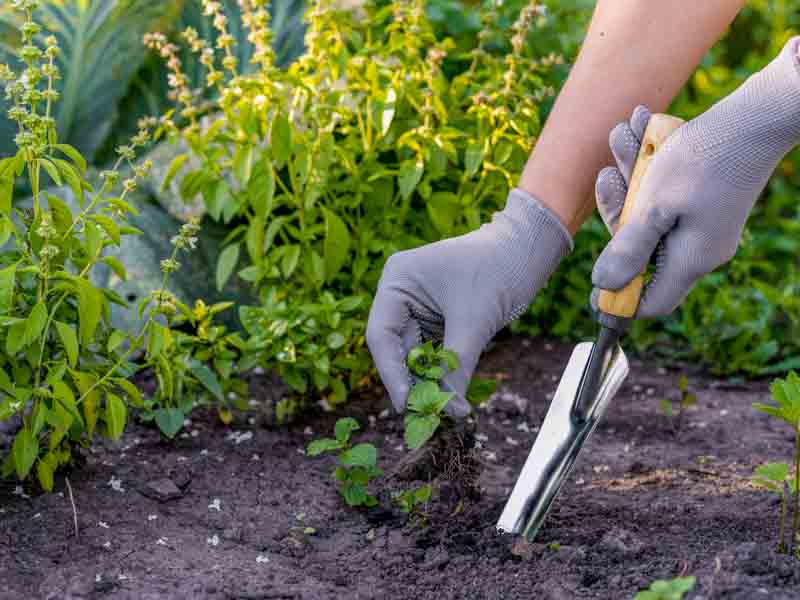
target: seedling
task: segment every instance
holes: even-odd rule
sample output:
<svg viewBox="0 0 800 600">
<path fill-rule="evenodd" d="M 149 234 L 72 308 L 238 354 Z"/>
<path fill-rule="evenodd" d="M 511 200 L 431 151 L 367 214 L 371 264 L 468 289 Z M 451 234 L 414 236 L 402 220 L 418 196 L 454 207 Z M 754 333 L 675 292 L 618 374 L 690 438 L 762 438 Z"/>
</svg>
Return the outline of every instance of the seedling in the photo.
<svg viewBox="0 0 800 600">
<path fill-rule="evenodd" d="M 408 357 L 408 364 L 411 372 L 422 379 L 412 389 L 409 397 L 405 422 L 405 440 L 408 447 L 413 450 L 422 447 L 435 433 L 441 424 L 443 416 L 442 412 L 454 393 L 441 390 L 438 381 L 448 372 L 458 368 L 458 358 L 456 353 L 450 350 L 434 347 L 432 341 L 410 350 Z"/>
<path fill-rule="evenodd" d="M 367 486 L 370 480 L 383 474 L 383 470 L 376 468 L 377 456 L 377 451 L 374 445 L 367 443 L 351 445 L 351 433 L 361 428 L 354 418 L 344 418 L 338 420 L 335 426 L 335 439 L 327 438 L 316 440 L 310 443 L 307 449 L 307 455 L 311 457 L 330 452 L 338 452 L 337 458 L 340 465 L 335 468 L 333 475 L 340 485 L 339 492 L 349 506 L 356 507 L 361 506 L 372 507 L 377 505 L 377 498 L 367 493 Z"/>
<path fill-rule="evenodd" d="M 419 507 L 426 504 L 430 500 L 432 493 L 432 485 L 425 485 L 414 489 L 406 490 L 395 494 L 394 497 L 395 502 L 399 507 L 401 511 L 407 514 L 412 515 L 416 514 L 421 515 Z"/>
<path fill-rule="evenodd" d="M 771 386 L 772 399 L 779 405 L 777 406 L 754 403 L 755 408 L 785 422 L 794 430 L 796 440 L 795 445 L 793 494 L 794 498 L 792 525 L 789 545 L 796 544 L 800 517 L 800 377 L 794 372 L 790 372 L 786 379 L 776 379 Z"/>
<path fill-rule="evenodd" d="M 669 580 L 657 580 L 651 583 L 650 587 L 646 590 L 638 592 L 633 600 L 682 600 L 685 594 L 694 588 L 696 581 L 695 576 L 689 576 L 685 577 L 679 577 Z"/>
<path fill-rule="evenodd" d="M 678 404 L 678 410 L 676 414 L 673 408 L 673 403 L 669 400 L 665 399 L 661 400 L 661 408 L 666 415 L 671 418 L 675 418 L 673 422 L 674 433 L 678 433 L 681 429 L 685 412 L 689 407 L 694 405 L 697 401 L 696 395 L 689 392 L 689 386 L 687 376 L 681 376 L 678 387 L 680 392 L 680 400 Z"/>
<path fill-rule="evenodd" d="M 793 492 L 786 483 L 789 477 L 790 467 L 787 463 L 774 463 L 757 467 L 753 481 L 754 484 L 774 492 L 781 497 L 781 506 L 778 551 L 784 552 L 788 549 L 784 542 L 787 516 L 788 501 L 788 497 Z"/>
</svg>

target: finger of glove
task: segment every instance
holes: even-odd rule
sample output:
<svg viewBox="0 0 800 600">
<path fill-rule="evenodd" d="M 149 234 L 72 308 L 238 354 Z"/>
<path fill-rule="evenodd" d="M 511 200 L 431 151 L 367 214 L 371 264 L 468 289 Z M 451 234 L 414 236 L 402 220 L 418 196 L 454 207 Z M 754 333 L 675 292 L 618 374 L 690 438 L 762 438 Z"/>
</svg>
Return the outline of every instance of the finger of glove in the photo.
<svg viewBox="0 0 800 600">
<path fill-rule="evenodd" d="M 640 105 L 635 108 L 630 121 L 630 126 L 633 133 L 636 137 L 640 144 L 643 139 L 651 117 L 653 116 L 651 112 L 645 105 Z"/>
<path fill-rule="evenodd" d="M 410 309 L 403 297 L 390 290 L 379 290 L 370 312 L 367 328 L 366 340 L 379 374 L 390 396 L 392 404 L 397 411 L 402 413 L 405 409 L 410 387 L 410 377 L 406 362 L 409 344 L 413 345 L 416 336 L 413 327 L 417 327 L 410 315 Z"/>
<path fill-rule="evenodd" d="M 608 139 L 608 144 L 610 148 L 619 169 L 625 179 L 626 184 L 630 183 L 631 178 L 639 153 L 640 142 L 629 123 L 621 123 L 612 129 Z"/>
<path fill-rule="evenodd" d="M 608 230 L 613 234 L 617 229 L 620 215 L 623 209 L 627 193 L 627 185 L 620 171 L 613 167 L 607 167 L 599 173 L 596 183 L 596 201 L 600 215 Z"/>
<path fill-rule="evenodd" d="M 665 231 L 657 227 L 653 219 L 635 219 L 622 226 L 603 251 L 594 266 L 592 276 L 592 281 L 594 286 L 604 290 L 620 290 L 644 270 L 654 252 L 659 241 Z M 670 224 L 666 229 L 672 228 Z"/>
<path fill-rule="evenodd" d="M 673 312 L 684 300 L 696 282 L 703 273 L 692 264 L 692 258 L 699 259 L 696 249 L 692 247 L 688 236 L 678 230 L 674 230 L 665 237 L 663 245 L 659 248 L 656 263 L 656 269 L 653 277 L 644 290 L 637 314 L 637 318 L 650 318 L 667 316 Z"/>
<path fill-rule="evenodd" d="M 460 320 L 447 320 L 444 343 L 445 348 L 455 351 L 459 358 L 459 368 L 453 372 L 446 375 L 443 380 L 443 387 L 455 394 L 444 410 L 453 418 L 463 418 L 471 412 L 471 406 L 466 397 L 467 386 L 471 380 L 479 358 L 488 341 L 477 331 L 474 324 Z"/>
</svg>

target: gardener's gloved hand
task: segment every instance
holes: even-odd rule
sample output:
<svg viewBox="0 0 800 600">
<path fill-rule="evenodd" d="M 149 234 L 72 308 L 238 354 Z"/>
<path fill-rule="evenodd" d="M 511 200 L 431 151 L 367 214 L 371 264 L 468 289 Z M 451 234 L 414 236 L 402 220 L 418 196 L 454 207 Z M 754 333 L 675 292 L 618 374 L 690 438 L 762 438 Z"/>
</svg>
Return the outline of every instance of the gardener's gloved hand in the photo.
<svg viewBox="0 0 800 600">
<path fill-rule="evenodd" d="M 644 291 L 636 317 L 652 317 L 668 315 L 680 304 L 698 279 L 732 258 L 736 251 L 746 219 L 781 159 L 800 142 L 800 59 L 798 55 L 799 38 L 794 38 L 770 65 L 750 78 L 735 92 L 672 134 L 657 153 L 641 183 L 640 196 L 628 221 L 616 234 L 599 258 L 593 270 L 593 285 L 601 290 L 620 290 L 643 270 L 655 251 L 656 267 L 654 276 Z M 606 224 L 613 228 L 617 223 L 649 114 L 645 108 L 639 106 L 629 123 L 621 124 L 611 132 L 610 141 L 619 169 L 610 168 L 601 172 L 597 184 L 598 205 Z"/>
<path fill-rule="evenodd" d="M 446 408 L 451 417 L 464 417 L 472 410 L 465 398 L 466 389 L 483 349 L 500 329 L 524 311 L 562 259 L 572 248 L 571 236 L 556 216 L 527 193 L 517 189 L 511 192 L 504 210 L 495 214 L 491 222 L 472 233 L 392 255 L 386 264 L 370 314 L 367 331 L 367 341 L 381 377 L 398 412 L 405 410 L 411 379 L 406 363 L 406 357 L 410 349 L 423 341 L 444 339 L 444 346 L 458 352 L 461 368 L 445 377 L 444 383 L 455 395 Z"/>
</svg>

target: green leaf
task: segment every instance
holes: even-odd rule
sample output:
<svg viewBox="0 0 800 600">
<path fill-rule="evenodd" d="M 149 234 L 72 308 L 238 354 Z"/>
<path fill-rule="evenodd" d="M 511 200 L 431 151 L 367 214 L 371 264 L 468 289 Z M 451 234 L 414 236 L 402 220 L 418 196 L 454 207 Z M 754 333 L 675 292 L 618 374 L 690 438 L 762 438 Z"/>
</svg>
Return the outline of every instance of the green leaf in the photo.
<svg viewBox="0 0 800 600">
<path fill-rule="evenodd" d="M 354 507 L 363 505 L 367 500 L 367 495 L 365 487 L 363 485 L 350 482 L 346 482 L 340 489 L 340 492 L 344 498 L 345 501 L 349 506 Z"/>
<path fill-rule="evenodd" d="M 253 166 L 255 155 L 255 147 L 251 145 L 244 145 L 238 147 L 234 155 L 233 162 L 233 170 L 241 186 L 246 187 L 253 173 Z"/>
<path fill-rule="evenodd" d="M 0 179 L 0 214 L 7 215 L 11 213 L 14 188 L 14 181 L 12 177 L 4 177 Z"/>
<path fill-rule="evenodd" d="M 218 260 L 216 274 L 217 291 L 222 291 L 235 269 L 238 263 L 240 254 L 240 244 L 235 244 L 229 246 L 222 251 Z"/>
<path fill-rule="evenodd" d="M 195 376 L 208 391 L 212 393 L 217 400 L 221 402 L 224 401 L 224 397 L 222 388 L 218 379 L 214 372 L 205 365 L 201 363 L 195 362 L 190 369 L 191 373 Z"/>
<path fill-rule="evenodd" d="M 441 422 L 439 416 L 435 415 L 423 415 L 412 413 L 408 413 L 405 418 L 405 441 L 409 449 L 417 449 L 421 447 L 431 438 L 438 428 Z"/>
<path fill-rule="evenodd" d="M 81 344 L 85 347 L 89 346 L 93 340 L 95 333 L 100 321 L 105 301 L 102 292 L 96 288 L 88 281 L 84 279 L 77 279 L 78 285 L 79 327 L 80 338 Z"/>
<path fill-rule="evenodd" d="M 372 444 L 366 443 L 361 443 L 342 453 L 339 457 L 339 461 L 346 467 L 371 467 L 375 466 L 377 459 L 377 450 Z"/>
<path fill-rule="evenodd" d="M 118 440 L 124 431 L 127 418 L 127 408 L 123 400 L 118 396 L 109 393 L 106 398 L 105 417 L 108 435 L 113 440 Z"/>
<path fill-rule="evenodd" d="M 310 443 L 306 451 L 306 455 L 313 457 L 328 452 L 342 449 L 343 447 L 342 443 L 336 440 L 328 438 L 322 438 L 324 439 L 315 440 Z"/>
<path fill-rule="evenodd" d="M 48 318 L 48 313 L 47 308 L 44 302 L 40 300 L 34 307 L 27 319 L 23 336 L 22 346 L 25 347 L 39 339 L 43 332 Z"/>
<path fill-rule="evenodd" d="M 446 392 L 440 391 L 439 385 L 435 382 L 429 381 L 422 381 L 413 387 L 409 396 L 408 403 L 408 409 L 412 411 L 427 415 L 437 415 L 442 411 L 454 394 L 453 392 Z"/>
<path fill-rule="evenodd" d="M 484 154 L 484 144 L 476 142 L 473 142 L 467 147 L 465 155 L 465 173 L 469 178 L 475 175 L 483 162 Z"/>
<path fill-rule="evenodd" d="M 343 347 L 347 341 L 346 337 L 342 333 L 338 332 L 332 332 L 327 336 L 326 341 L 329 348 L 336 350 Z"/>
<path fill-rule="evenodd" d="M 43 490 L 49 492 L 53 490 L 54 484 L 54 468 L 50 461 L 46 461 L 41 459 L 37 463 L 37 478 Z"/>
<path fill-rule="evenodd" d="M 497 390 L 497 381 L 490 379 L 486 379 L 478 377 L 474 377 L 470 382 L 468 389 L 466 393 L 466 398 L 472 406 L 476 406 L 489 399 L 489 397 Z"/>
<path fill-rule="evenodd" d="M 80 423 L 82 428 L 84 425 L 84 420 L 79 411 L 77 405 L 76 400 L 71 388 L 63 381 L 57 381 L 53 383 L 53 394 L 60 404 L 71 416 L 76 422 Z"/>
<path fill-rule="evenodd" d="M 424 169 L 424 163 L 419 159 L 415 161 L 407 161 L 402 164 L 399 171 L 398 180 L 399 191 L 404 199 L 409 198 L 414 191 L 421 180 Z"/>
<path fill-rule="evenodd" d="M 105 231 L 108 236 L 115 244 L 119 245 L 121 238 L 121 234 L 120 229 L 116 222 L 110 217 L 106 215 L 94 214 L 90 218 L 95 222 Z"/>
<path fill-rule="evenodd" d="M 348 229 L 344 222 L 334 213 L 328 209 L 323 209 L 325 220 L 325 230 L 324 253 L 326 281 L 331 283 L 347 261 L 349 251 L 351 244 L 351 237 Z"/>
<path fill-rule="evenodd" d="M 281 263 L 281 269 L 284 275 L 284 277 L 288 279 L 294 272 L 298 264 L 301 252 L 301 247 L 296 244 L 284 246 L 285 251 Z"/>
<path fill-rule="evenodd" d="M 279 113 L 273 120 L 271 134 L 271 150 L 273 158 L 280 162 L 284 162 L 288 160 L 291 154 L 292 142 L 292 134 L 289 122 L 285 114 Z"/>
<path fill-rule="evenodd" d="M 88 167 L 87 162 L 78 150 L 68 144 L 56 144 L 52 147 L 67 156 L 80 171 L 81 172 L 85 172 Z"/>
<path fill-rule="evenodd" d="M 13 305 L 13 300 L 16 278 L 16 271 L 17 265 L 15 264 L 0 270 L 0 315 L 5 315 L 9 313 Z"/>
<path fill-rule="evenodd" d="M 177 156 L 172 160 L 168 169 L 161 187 L 162 191 L 165 191 L 183 166 L 190 157 L 186 154 L 182 154 Z"/>
<path fill-rule="evenodd" d="M 29 473 L 33 465 L 37 458 L 39 450 L 39 443 L 37 438 L 29 428 L 25 427 L 16 434 L 12 448 L 12 454 L 15 470 L 19 479 L 25 479 Z"/>
<path fill-rule="evenodd" d="M 143 404 L 143 399 L 141 393 L 135 385 L 129 381 L 123 378 L 112 378 L 113 382 L 122 389 L 127 396 L 130 404 L 140 408 Z"/>
<path fill-rule="evenodd" d="M 349 418 L 343 418 L 338 420 L 335 425 L 335 438 L 342 444 L 346 444 L 349 442 L 352 432 L 360 429 L 360 426 L 354 418 L 347 417 Z"/>
<path fill-rule="evenodd" d="M 162 408 L 154 411 L 155 421 L 160 431 L 167 437 L 171 439 L 180 431 L 183 426 L 185 415 L 179 408 Z"/>
<path fill-rule="evenodd" d="M 388 91 L 381 119 L 381 132 L 384 137 L 389 131 L 395 115 L 396 105 L 396 93 L 391 87 Z"/>
<path fill-rule="evenodd" d="M 434 225 L 439 232 L 444 235 L 449 235 L 453 233 L 458 219 L 462 213 L 462 208 L 456 195 L 450 192 L 435 192 L 428 200 L 426 205 L 428 213 Z"/>
<path fill-rule="evenodd" d="M 67 358 L 71 367 L 75 367 L 77 363 L 79 352 L 78 340 L 75 332 L 73 328 L 64 322 L 56 321 L 54 323 L 57 331 L 67 354 Z"/>
<path fill-rule="evenodd" d="M 110 336 L 107 345 L 107 352 L 112 353 L 124 343 L 128 336 L 122 331 L 118 330 L 114 330 Z"/>
<path fill-rule="evenodd" d="M 61 174 L 59 172 L 56 166 L 50 161 L 46 159 L 39 159 L 37 163 L 45 169 L 56 186 L 61 186 L 62 184 Z"/>
<path fill-rule="evenodd" d="M 81 395 L 82 401 L 81 405 L 83 413 L 83 417 L 82 421 L 85 421 L 88 439 L 92 438 L 95 430 L 98 418 L 98 410 L 100 399 L 100 392 L 98 388 L 92 389 L 97 380 L 95 376 L 88 373 L 76 372 L 72 374 L 76 385 Z M 93 391 L 89 392 L 90 388 Z"/>
<path fill-rule="evenodd" d="M 674 413 L 672 405 L 670 401 L 666 399 L 662 399 L 660 402 L 660 406 L 663 413 L 668 417 L 674 416 Z"/>
<path fill-rule="evenodd" d="M 774 482 L 781 483 L 788 477 L 790 470 L 790 466 L 785 463 L 770 463 L 756 468 L 755 473 L 761 477 Z"/>
</svg>

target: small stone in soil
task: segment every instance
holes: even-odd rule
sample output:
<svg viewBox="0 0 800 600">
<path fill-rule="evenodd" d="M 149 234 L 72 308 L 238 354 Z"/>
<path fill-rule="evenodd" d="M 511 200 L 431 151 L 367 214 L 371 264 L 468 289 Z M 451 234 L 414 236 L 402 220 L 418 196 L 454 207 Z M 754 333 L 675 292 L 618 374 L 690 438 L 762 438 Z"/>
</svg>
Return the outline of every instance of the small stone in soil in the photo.
<svg viewBox="0 0 800 600">
<path fill-rule="evenodd" d="M 170 478 L 162 478 L 148 482 L 148 483 L 140 489 L 142 494 L 154 500 L 161 502 L 165 502 L 179 498 L 184 494 L 181 490 Z"/>
</svg>

